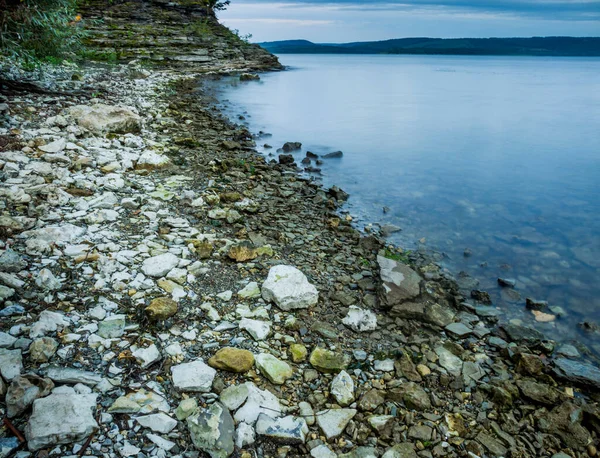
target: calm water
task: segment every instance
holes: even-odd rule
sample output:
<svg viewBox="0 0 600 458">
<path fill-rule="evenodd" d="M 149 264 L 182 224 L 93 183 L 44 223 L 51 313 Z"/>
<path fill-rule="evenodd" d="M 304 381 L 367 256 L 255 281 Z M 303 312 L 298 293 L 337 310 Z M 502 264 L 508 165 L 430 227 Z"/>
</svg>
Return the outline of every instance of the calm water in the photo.
<svg viewBox="0 0 600 458">
<path fill-rule="evenodd" d="M 551 337 L 582 341 L 600 351 L 599 336 L 578 331 L 577 322 L 600 319 L 600 59 L 575 58 L 285 55 L 279 58 L 291 70 L 262 75 L 260 82 L 241 83 L 230 81 L 220 88 L 220 99 L 234 120 L 243 112 L 250 130 L 271 132 L 273 136 L 256 141 L 279 148 L 285 141 L 302 141 L 304 150 L 296 154 L 298 164 L 307 150 L 320 154 L 342 149 L 344 158 L 325 160 L 321 178 L 326 185 L 336 184 L 351 194 L 348 208 L 362 227 L 368 223 L 395 224 L 403 229 L 389 239 L 410 249 L 422 245 L 447 254 L 445 265 L 454 272 L 465 271 L 477 278 L 509 318 L 533 323 L 534 317 L 524 306 L 525 296 L 549 301 L 550 305 L 562 307 L 567 314 L 551 323 L 534 323 Z M 497 277 L 516 278 L 521 300 L 509 295 L 497 286 Z M 467 247 L 473 254 L 466 259 L 462 254 Z"/>
</svg>

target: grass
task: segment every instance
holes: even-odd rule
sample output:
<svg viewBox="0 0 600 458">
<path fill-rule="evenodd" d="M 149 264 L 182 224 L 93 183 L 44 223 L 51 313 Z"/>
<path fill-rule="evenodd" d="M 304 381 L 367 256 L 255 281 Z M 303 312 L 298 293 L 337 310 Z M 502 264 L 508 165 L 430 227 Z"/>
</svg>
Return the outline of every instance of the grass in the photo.
<svg viewBox="0 0 600 458">
<path fill-rule="evenodd" d="M 412 252 L 408 250 L 404 251 L 395 251 L 391 248 L 385 247 L 384 257 L 406 264 L 410 263 L 409 257 Z M 402 249 L 397 249 L 400 250 Z"/>
</svg>

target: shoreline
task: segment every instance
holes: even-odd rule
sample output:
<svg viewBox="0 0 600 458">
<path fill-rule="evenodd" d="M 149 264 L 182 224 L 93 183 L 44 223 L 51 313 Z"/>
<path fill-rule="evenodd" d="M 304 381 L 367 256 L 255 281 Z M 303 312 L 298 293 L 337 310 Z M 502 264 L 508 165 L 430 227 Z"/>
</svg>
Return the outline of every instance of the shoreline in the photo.
<svg viewBox="0 0 600 458">
<path fill-rule="evenodd" d="M 197 449 L 216 454 L 215 434 L 229 446 L 240 438 L 239 456 L 347 456 L 535 456 L 596 456 L 600 411 L 596 404 L 600 378 L 576 370 L 561 382 L 555 381 L 554 347 L 521 327 L 494 328 L 494 307 L 466 302 L 456 288 L 431 261 L 417 256 L 409 266 L 372 236 L 363 236 L 338 214 L 337 194 L 299 177 L 289 165 L 269 164 L 252 146 L 250 133 L 210 110 L 197 90 L 195 78 L 154 70 L 117 87 L 115 83 L 141 69 L 119 65 L 113 73 L 101 78 L 91 69 L 83 71 L 90 84 L 106 88 L 101 102 L 114 106 L 137 104 L 142 129 L 134 134 L 89 134 L 75 115 L 45 123 L 48 113 L 58 117 L 71 104 L 90 100 L 24 95 L 8 102 L 24 145 L 10 156 L 0 151 L 10 190 L 2 219 L 3 239 L 19 255 L 9 271 L 4 257 L 2 282 L 13 281 L 11 300 L 25 311 L 1 317 L 3 374 L 8 386 L 42 383 L 7 373 L 8 364 L 22 374 L 33 370 L 45 380 L 33 416 L 53 397 L 97 396 L 100 425 L 94 427 L 84 410 L 87 429 L 76 438 L 81 443 L 99 426 L 89 448 L 95 453 L 121 453 L 144 449 L 167 456 L 185 455 L 191 439 Z M 265 293 L 268 274 L 276 264 L 297 267 L 318 292 L 318 302 L 292 309 Z M 210 362 L 216 351 L 231 347 L 249 351 L 255 364 L 239 374 L 231 371 L 231 361 Z M 155 410 L 177 415 L 174 428 L 150 437 L 141 415 Z M 29 405 L 12 418 L 22 432 L 29 418 L 27 439 L 51 450 L 57 444 L 44 442 L 32 432 Z M 226 395 L 245 382 L 260 390 L 259 402 L 246 394 L 240 404 L 230 404 Z M 193 382 L 210 378 L 201 388 L 180 385 L 176 373 L 202 360 Z M 193 422 L 217 422 L 218 430 L 198 431 Z M 76 369 L 70 376 L 52 369 L 47 361 Z M 268 417 L 240 418 L 246 405 Z M 200 404 L 183 417 L 185 398 Z M 556 359 L 567 370 L 574 360 L 561 356 Z M 34 196 L 29 202 L 16 190 L 22 188 Z M 64 456 L 75 450 L 68 444 L 59 450 Z M 259 410 L 268 401 L 276 413 Z M 45 382 L 58 386 L 50 396 Z M 17 351 L 22 363 L 15 366 Z"/>
</svg>

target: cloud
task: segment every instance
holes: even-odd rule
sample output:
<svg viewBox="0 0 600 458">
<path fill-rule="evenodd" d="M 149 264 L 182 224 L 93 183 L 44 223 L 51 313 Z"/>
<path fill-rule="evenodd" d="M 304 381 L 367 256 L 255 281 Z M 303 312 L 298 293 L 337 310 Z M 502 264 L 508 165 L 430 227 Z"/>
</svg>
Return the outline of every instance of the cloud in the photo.
<svg viewBox="0 0 600 458">
<path fill-rule="evenodd" d="M 431 12 L 436 12 L 450 14 L 465 14 L 478 13 L 498 15 L 510 15 L 525 16 L 556 20 L 582 20 L 589 21 L 600 20 L 600 0 L 367 0 L 363 1 L 355 0 L 294 0 L 273 2 L 269 0 L 237 0 L 237 4 L 269 4 L 277 8 L 289 8 L 318 7 L 333 10 L 382 11 Z"/>
</svg>

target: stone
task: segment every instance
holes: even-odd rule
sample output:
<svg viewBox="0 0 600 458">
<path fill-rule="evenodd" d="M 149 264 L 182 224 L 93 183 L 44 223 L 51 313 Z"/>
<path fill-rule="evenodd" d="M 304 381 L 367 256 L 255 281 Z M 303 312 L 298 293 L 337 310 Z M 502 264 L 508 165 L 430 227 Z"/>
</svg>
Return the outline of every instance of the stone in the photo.
<svg viewBox="0 0 600 458">
<path fill-rule="evenodd" d="M 132 352 L 132 355 L 140 365 L 142 368 L 146 368 L 150 366 L 161 358 L 160 352 L 154 343 L 150 346 L 143 348 L 139 348 Z"/>
<path fill-rule="evenodd" d="M 258 256 L 258 253 L 254 246 L 249 242 L 244 242 L 231 246 L 228 252 L 228 257 L 237 262 L 243 262 L 248 261 L 254 259 Z M 229 212 L 227 212 L 225 218 L 228 218 Z"/>
<path fill-rule="evenodd" d="M 255 357 L 256 365 L 260 372 L 274 384 L 282 384 L 293 375 L 292 368 L 285 362 L 278 359 L 272 355 L 267 353 L 261 353 Z"/>
<path fill-rule="evenodd" d="M 408 437 L 417 440 L 424 442 L 425 441 L 431 441 L 433 433 L 433 429 L 427 425 L 414 425 L 409 428 L 408 433 Z"/>
<path fill-rule="evenodd" d="M 203 392 L 210 392 L 213 381 L 216 375 L 216 370 L 208 366 L 200 359 L 189 363 L 181 364 L 171 367 L 174 387 L 180 391 Z"/>
<path fill-rule="evenodd" d="M 220 396 L 220 401 L 230 410 L 235 410 L 234 418 L 237 423 L 244 422 L 250 425 L 254 425 L 261 413 L 265 413 L 273 418 L 281 415 L 281 406 L 277 397 L 268 391 L 259 389 L 250 381 L 240 385 L 233 385 L 225 389 Z"/>
<path fill-rule="evenodd" d="M 445 327 L 445 330 L 460 338 L 462 338 L 472 334 L 473 330 L 467 326 L 463 323 L 451 323 Z"/>
<path fill-rule="evenodd" d="M 54 332 L 61 330 L 70 325 L 70 320 L 60 313 L 45 310 L 40 313 L 38 317 L 38 321 L 32 326 L 29 333 L 29 337 L 33 339 L 44 335 L 47 333 Z"/>
<path fill-rule="evenodd" d="M 460 358 L 455 355 L 446 348 L 442 346 L 437 346 L 434 351 L 438 355 L 439 359 L 439 364 L 445 369 L 453 376 L 458 377 L 461 375 L 463 362 Z"/>
<path fill-rule="evenodd" d="M 33 403 L 36 399 L 48 396 L 54 387 L 54 383 L 50 379 L 40 377 L 34 374 L 26 374 L 26 375 L 14 377 L 8 388 L 6 395 L 7 415 L 10 418 L 14 418 L 27 410 Z"/>
<path fill-rule="evenodd" d="M 384 360 L 375 360 L 373 365 L 375 370 L 377 371 L 388 372 L 394 371 L 395 362 L 391 359 L 386 359 Z"/>
<path fill-rule="evenodd" d="M 581 407 L 567 401 L 556 407 L 544 418 L 539 423 L 540 429 L 556 435 L 560 437 L 567 447 L 571 447 L 576 449 L 586 447 L 591 441 L 591 436 L 589 431 L 581 424 L 584 418 L 584 413 Z"/>
<path fill-rule="evenodd" d="M 516 382 L 519 389 L 524 396 L 536 402 L 547 405 L 555 405 L 560 398 L 560 393 L 554 388 L 542 383 L 537 383 L 535 380 L 523 379 Z"/>
<path fill-rule="evenodd" d="M 361 332 L 374 331 L 377 327 L 377 320 L 376 316 L 373 312 L 354 306 L 350 306 L 347 316 L 342 319 L 342 323 L 354 331 Z"/>
<path fill-rule="evenodd" d="M 55 291 L 61 289 L 62 286 L 62 282 L 54 276 L 54 275 L 49 269 L 45 268 L 39 271 L 37 275 L 35 280 L 35 284 L 41 289 L 47 291 Z"/>
<path fill-rule="evenodd" d="M 148 414 L 158 410 L 164 412 L 169 412 L 170 408 L 169 404 L 164 397 L 153 391 L 148 391 L 142 388 L 123 396 L 119 397 L 108 410 L 109 413 L 122 413 L 133 414 L 131 413 Z"/>
<path fill-rule="evenodd" d="M 346 369 L 350 363 L 350 357 L 346 355 L 318 347 L 316 347 L 311 353 L 309 361 L 312 366 L 319 371 L 325 373 L 336 373 Z"/>
<path fill-rule="evenodd" d="M 538 356 L 533 354 L 525 353 L 521 353 L 518 358 L 518 361 L 516 365 L 516 371 L 521 374 L 528 375 L 538 375 L 542 373 L 544 366 L 542 359 Z"/>
<path fill-rule="evenodd" d="M 102 376 L 90 371 L 86 371 L 65 367 L 51 366 L 46 372 L 47 377 L 57 383 L 65 383 L 72 384 L 81 383 L 90 386 L 94 386 L 102 381 Z"/>
<path fill-rule="evenodd" d="M 337 437 L 342 434 L 344 430 L 352 418 L 356 415 L 357 411 L 354 409 L 349 409 L 345 408 L 343 409 L 330 409 L 318 412 L 316 414 L 317 423 L 320 428 L 328 440 Z"/>
<path fill-rule="evenodd" d="M 250 282 L 241 290 L 237 292 L 238 296 L 243 299 L 250 299 L 257 298 L 261 296 L 261 291 L 259 286 L 257 282 Z"/>
<path fill-rule="evenodd" d="M 226 347 L 217 351 L 215 355 L 208 360 L 208 364 L 212 367 L 217 369 L 224 370 L 229 372 L 244 373 L 248 371 L 253 367 L 255 360 L 254 356 L 251 351 L 230 347 Z"/>
<path fill-rule="evenodd" d="M 266 280 L 262 286 L 262 296 L 265 301 L 269 302 L 273 302 L 282 310 L 287 311 L 297 309 L 307 308 L 314 305 L 318 302 L 318 292 L 314 285 L 311 284 L 303 273 L 293 266 L 281 265 L 271 267 Z"/>
<path fill-rule="evenodd" d="M 5 332 L 0 332 L 0 348 L 9 348 L 14 344 L 17 339 L 9 334 Z"/>
<path fill-rule="evenodd" d="M 406 378 L 410 381 L 415 382 L 422 382 L 422 375 L 418 369 L 415 365 L 411 358 L 406 352 L 402 352 L 401 357 L 394 362 L 394 367 L 398 376 L 400 377 L 404 376 Z M 427 366 L 423 366 L 425 370 L 429 370 Z"/>
<path fill-rule="evenodd" d="M 61 152 L 65 149 L 66 145 L 66 141 L 63 137 L 59 139 L 45 145 L 39 146 L 38 149 L 46 153 L 57 153 Z"/>
<path fill-rule="evenodd" d="M 264 436 L 277 442 L 287 444 L 300 444 L 305 442 L 309 430 L 306 421 L 302 418 L 292 416 L 288 416 L 280 418 L 271 418 L 268 414 L 261 413 L 258 418 L 256 425 L 256 434 Z"/>
<path fill-rule="evenodd" d="M 141 118 L 128 108 L 103 104 L 96 104 L 92 106 L 79 105 L 68 108 L 68 114 L 76 121 L 79 126 L 86 128 L 97 134 L 116 133 L 133 133 L 141 131 Z"/>
<path fill-rule="evenodd" d="M 111 315 L 98 323 L 98 335 L 106 339 L 114 338 L 118 338 L 122 336 L 124 332 L 126 321 L 125 322 L 126 317 L 122 314 L 115 315 Z"/>
<path fill-rule="evenodd" d="M 250 445 L 254 444 L 256 439 L 255 435 L 255 431 L 253 427 L 244 422 L 237 425 L 236 432 L 235 445 L 240 449 Z"/>
<path fill-rule="evenodd" d="M 166 253 L 148 258 L 143 261 L 141 269 L 145 275 L 155 278 L 163 277 L 174 268 L 178 266 L 179 262 L 179 258 L 171 253 Z"/>
<path fill-rule="evenodd" d="M 407 301 L 415 298 L 420 295 L 420 284 L 422 279 L 416 272 L 406 265 L 394 260 L 378 255 L 377 260 L 380 270 L 380 275 L 382 282 L 380 293 L 381 306 L 388 309 Z"/>
<path fill-rule="evenodd" d="M 177 425 L 177 421 L 164 413 L 160 411 L 160 413 L 153 414 L 137 417 L 136 420 L 140 425 L 153 431 L 165 434 L 167 434 L 173 430 Z"/>
<path fill-rule="evenodd" d="M 193 398 L 186 398 L 181 401 L 175 411 L 176 418 L 181 421 L 184 420 L 192 414 L 198 407 L 197 401 Z"/>
<path fill-rule="evenodd" d="M 187 426 L 193 443 L 196 448 L 207 453 L 213 458 L 225 458 L 230 456 L 234 450 L 234 443 L 233 439 L 235 427 L 233 419 L 227 409 L 221 404 L 217 402 L 205 409 L 201 409 L 186 419 Z"/>
<path fill-rule="evenodd" d="M 0 373 L 5 380 L 10 382 L 12 380 L 20 374 L 23 368 L 22 357 L 20 349 L 10 350 L 4 349 L 0 349 Z"/>
<path fill-rule="evenodd" d="M 170 165 L 171 161 L 168 156 L 163 155 L 151 150 L 147 150 L 142 153 L 139 157 L 137 162 L 135 168 L 139 170 L 141 169 L 146 170 L 155 170 L 164 168 Z"/>
<path fill-rule="evenodd" d="M 163 438 L 162 437 L 155 434 L 150 433 L 146 433 L 146 437 L 159 447 L 161 449 L 166 450 L 164 451 L 169 451 L 177 445 L 176 443 Z"/>
<path fill-rule="evenodd" d="M 173 316 L 177 313 L 178 309 L 177 302 L 168 297 L 159 297 L 152 300 L 150 304 L 145 310 L 147 314 L 151 319 L 159 321 L 165 320 Z"/>
<path fill-rule="evenodd" d="M 365 411 L 373 411 L 385 402 L 385 398 L 383 392 L 379 390 L 375 389 L 371 389 L 362 395 L 358 403 L 358 409 Z"/>
<path fill-rule="evenodd" d="M 310 451 L 311 457 L 316 458 L 336 458 L 337 454 L 332 451 L 327 445 L 323 444 L 316 447 L 315 447 Z"/>
<path fill-rule="evenodd" d="M 298 142 L 285 142 L 282 148 L 283 151 L 287 153 L 288 152 L 296 151 L 301 149 L 302 145 L 302 143 Z"/>
<path fill-rule="evenodd" d="M 308 353 L 307 349 L 304 345 L 300 344 L 291 344 L 289 348 L 291 358 L 294 363 L 299 363 L 305 361 Z"/>
<path fill-rule="evenodd" d="M 12 249 L 6 249 L 0 256 L 0 272 L 19 272 L 27 267 L 27 262 L 23 259 L 24 258 Z"/>
<path fill-rule="evenodd" d="M 600 389 L 600 369 L 588 363 L 576 361 L 561 357 L 554 361 L 555 371 L 556 375 L 561 378 L 571 382 Z"/>
<path fill-rule="evenodd" d="M 78 394 L 70 387 L 61 387 L 60 393 L 53 393 L 48 396 L 34 401 L 32 413 L 25 429 L 25 435 L 28 442 L 28 447 L 31 452 L 59 444 L 66 444 L 83 440 L 99 429 L 93 415 L 96 407 L 96 394 Z"/>
<path fill-rule="evenodd" d="M 412 444 L 408 443 L 400 443 L 402 444 L 397 444 L 390 448 L 383 454 L 382 458 L 417 458 L 417 455 Z"/>
<path fill-rule="evenodd" d="M 474 438 L 486 448 L 492 456 L 496 456 L 500 457 L 504 456 L 508 453 L 508 449 L 497 439 L 490 433 L 484 430 L 483 430 Z"/>
<path fill-rule="evenodd" d="M 48 337 L 43 337 L 37 339 L 33 341 L 29 348 L 29 357 L 31 361 L 41 363 L 48 362 L 50 358 L 54 355 L 58 347 L 58 343 L 55 339 Z"/>
<path fill-rule="evenodd" d="M 247 331 L 251 335 L 254 340 L 258 341 L 265 340 L 269 335 L 271 331 L 271 323 L 267 321 L 255 320 L 247 318 L 243 318 L 239 324 L 239 328 Z"/>
<path fill-rule="evenodd" d="M 330 386 L 330 392 L 340 406 L 344 407 L 350 405 L 354 400 L 354 382 L 350 376 L 346 371 L 341 371 L 333 379 Z"/>
<path fill-rule="evenodd" d="M 420 411 L 428 411 L 431 407 L 431 402 L 428 394 L 417 384 L 413 382 L 408 382 L 389 390 L 388 391 L 386 398 L 396 402 L 403 401 L 407 408 Z"/>
<path fill-rule="evenodd" d="M 306 423 L 310 426 L 314 425 L 316 421 L 313 409 L 310 403 L 304 401 L 298 402 L 299 415 L 306 420 Z"/>
<path fill-rule="evenodd" d="M 501 325 L 501 327 L 506 333 L 511 340 L 515 342 L 521 342 L 534 343 L 539 341 L 543 339 L 543 334 L 533 328 L 512 323 L 506 323 Z"/>
</svg>

